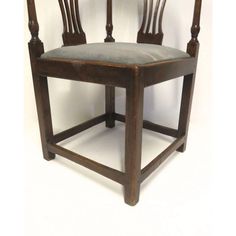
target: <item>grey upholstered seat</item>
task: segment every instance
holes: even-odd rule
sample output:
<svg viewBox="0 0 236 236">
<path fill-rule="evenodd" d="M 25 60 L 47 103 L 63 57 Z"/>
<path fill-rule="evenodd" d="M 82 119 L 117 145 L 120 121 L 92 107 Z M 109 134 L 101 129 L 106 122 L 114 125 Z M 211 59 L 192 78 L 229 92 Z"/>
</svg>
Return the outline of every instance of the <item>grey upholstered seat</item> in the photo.
<svg viewBox="0 0 236 236">
<path fill-rule="evenodd" d="M 50 58 L 65 59 L 81 60 L 92 61 L 99 61 L 111 63 L 126 64 L 137 64 L 135 65 L 145 64 L 167 60 L 173 59 L 186 58 L 190 57 L 187 53 L 173 48 L 156 45 L 150 44 L 123 43 L 122 43 L 93 43 L 76 46 L 71 46 L 59 48 L 45 53 L 40 58 L 52 59 Z"/>
</svg>

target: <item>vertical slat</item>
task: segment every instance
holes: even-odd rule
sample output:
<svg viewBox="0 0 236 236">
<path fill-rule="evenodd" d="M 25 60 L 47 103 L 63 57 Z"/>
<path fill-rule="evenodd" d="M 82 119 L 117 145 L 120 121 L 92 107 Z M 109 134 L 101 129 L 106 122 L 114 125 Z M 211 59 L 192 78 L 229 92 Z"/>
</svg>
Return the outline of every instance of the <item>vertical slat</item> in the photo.
<svg viewBox="0 0 236 236">
<path fill-rule="evenodd" d="M 155 34 L 156 34 L 156 28 L 157 20 L 158 12 L 160 4 L 160 0 L 157 0 L 154 14 L 153 23 L 153 28 L 152 33 Z"/>
<path fill-rule="evenodd" d="M 151 23 L 153 12 L 153 0 L 149 0 L 149 12 L 148 21 L 146 29 L 146 33 L 149 33 Z"/>
<path fill-rule="evenodd" d="M 72 33 L 73 33 L 72 24 L 71 14 L 70 9 L 68 2 L 68 0 L 64 0 L 64 2 L 66 10 L 68 22 L 69 32 Z"/>
<path fill-rule="evenodd" d="M 165 6 L 166 4 L 166 0 L 156 0 L 156 3 L 152 0 L 144 0 L 143 13 L 143 19 L 141 27 L 138 33 L 137 40 L 138 43 L 143 43 L 156 44 L 161 45 L 163 40 L 162 24 L 162 20 Z M 157 23 L 158 25 L 158 33 L 157 30 Z M 162 6 L 160 10 L 160 8 L 162 2 Z"/>
<path fill-rule="evenodd" d="M 78 0 L 75 0 L 75 4 L 76 14 L 77 22 L 80 33 L 84 34 L 83 27 L 82 29 L 80 17 L 79 8 Z"/>
<path fill-rule="evenodd" d="M 158 32 L 159 34 L 163 34 L 162 25 L 163 19 L 164 9 L 165 11 L 166 0 L 163 0 L 162 5 L 160 12 L 159 21 Z"/>
<path fill-rule="evenodd" d="M 64 46 L 68 46 L 84 44 L 86 43 L 86 36 L 82 28 L 80 19 L 79 10 L 79 5 L 78 0 L 59 0 L 59 3 L 61 11 L 63 21 L 64 29 L 63 34 L 62 34 Z"/>
<path fill-rule="evenodd" d="M 142 24 L 140 30 L 140 32 L 144 32 L 146 24 L 147 19 L 147 15 L 148 7 L 147 0 L 144 0 L 143 13 L 143 19 Z"/>
<path fill-rule="evenodd" d="M 59 3 L 61 11 L 63 23 L 64 30 L 63 28 L 64 33 L 68 31 L 67 22 L 66 13 L 64 7 L 63 0 L 59 0 Z"/>
<path fill-rule="evenodd" d="M 72 20 L 74 28 L 74 31 L 77 33 L 79 33 L 77 24 L 76 19 L 75 11 L 74 0 L 70 0 L 70 6 L 71 10 Z"/>
</svg>

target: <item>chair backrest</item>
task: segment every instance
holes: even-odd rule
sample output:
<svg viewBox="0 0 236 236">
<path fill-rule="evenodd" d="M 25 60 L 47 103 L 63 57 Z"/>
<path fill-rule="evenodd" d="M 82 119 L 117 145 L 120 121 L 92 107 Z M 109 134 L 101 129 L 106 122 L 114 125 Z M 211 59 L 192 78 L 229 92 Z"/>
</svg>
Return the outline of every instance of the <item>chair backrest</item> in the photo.
<svg viewBox="0 0 236 236">
<path fill-rule="evenodd" d="M 161 45 L 163 40 L 163 33 L 162 26 L 163 16 L 167 0 L 143 0 L 143 18 L 141 26 L 137 36 L 137 43 L 144 43 L 157 44 Z M 63 41 L 65 46 L 82 44 L 86 43 L 86 36 L 83 30 L 81 23 L 79 9 L 79 0 L 58 0 L 61 10 L 64 28 L 63 37 Z M 195 0 L 194 14 L 192 28 L 191 27 L 192 38 L 190 42 L 193 49 L 192 56 L 196 54 L 194 46 L 198 44 L 197 38 L 200 30 L 200 16 L 202 0 Z M 32 36 L 33 41 L 37 40 L 38 36 L 38 30 L 39 30 L 36 13 L 34 0 L 27 0 L 28 5 L 29 17 L 29 26 Z M 107 20 L 106 27 L 107 37 L 105 38 L 105 42 L 113 42 L 115 41 L 112 35 L 113 28 L 112 19 L 112 0 L 107 0 Z"/>
<path fill-rule="evenodd" d="M 162 24 L 163 15 L 166 3 L 166 0 L 143 0 L 143 19 L 141 27 L 138 33 L 137 42 L 142 43 L 147 43 L 162 44 L 163 37 Z M 73 45 L 86 43 L 86 36 L 82 28 L 81 23 L 79 12 L 79 0 L 58 0 L 60 5 L 62 16 L 64 28 L 63 37 L 63 41 L 65 46 L 69 45 Z M 107 36 L 104 42 L 114 42 L 114 38 L 112 36 L 113 27 L 112 22 L 112 0 L 107 0 L 107 26 L 106 24 Z M 157 30 L 157 23 L 158 25 L 158 33 Z"/>
</svg>

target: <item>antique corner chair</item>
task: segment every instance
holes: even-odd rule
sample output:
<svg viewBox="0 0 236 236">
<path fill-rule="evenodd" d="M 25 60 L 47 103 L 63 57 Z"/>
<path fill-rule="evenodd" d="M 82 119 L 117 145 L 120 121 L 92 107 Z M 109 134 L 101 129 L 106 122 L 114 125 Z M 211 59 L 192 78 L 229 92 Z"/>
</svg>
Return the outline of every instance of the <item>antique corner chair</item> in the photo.
<svg viewBox="0 0 236 236">
<path fill-rule="evenodd" d="M 166 0 L 144 0 L 143 11 L 143 21 L 137 36 L 137 43 L 116 43 L 112 35 L 113 28 L 112 19 L 112 0 L 107 0 L 107 21 L 106 28 L 107 36 L 104 43 L 86 44 L 86 36 L 81 25 L 78 0 L 59 0 L 59 4 L 62 15 L 64 30 L 62 35 L 64 46 L 44 53 L 44 47 L 38 36 L 39 29 L 34 0 L 27 0 L 29 19 L 29 27 L 32 37 L 29 43 L 29 51 L 30 55 L 35 96 L 44 158 L 48 160 L 54 159 L 56 154 L 75 162 L 108 178 L 124 186 L 124 194 L 125 202 L 130 205 L 134 205 L 139 201 L 140 184 L 174 151 L 184 152 L 186 148 L 190 114 L 199 49 L 198 35 L 200 31 L 200 24 L 201 0 L 195 0 L 193 20 L 191 31 L 192 37 L 188 44 L 186 53 L 176 49 L 162 46 L 163 37 L 162 22 Z M 105 113 L 86 122 L 59 133 L 53 134 L 49 97 L 47 77 L 52 77 L 70 80 L 101 84 L 105 86 Z M 126 124 L 125 139 L 125 173 L 106 166 L 59 146 L 57 143 L 100 123 L 105 122 L 107 128 L 114 128 L 116 120 Z M 162 126 L 143 120 L 143 106 L 144 88 L 176 78 L 184 75 L 179 121 L 177 129 Z M 142 128 L 174 137 L 175 141 L 146 166 L 141 170 L 141 158 Z M 126 89 L 126 114 L 122 115 L 115 112 L 115 87 L 121 87 Z"/>
</svg>

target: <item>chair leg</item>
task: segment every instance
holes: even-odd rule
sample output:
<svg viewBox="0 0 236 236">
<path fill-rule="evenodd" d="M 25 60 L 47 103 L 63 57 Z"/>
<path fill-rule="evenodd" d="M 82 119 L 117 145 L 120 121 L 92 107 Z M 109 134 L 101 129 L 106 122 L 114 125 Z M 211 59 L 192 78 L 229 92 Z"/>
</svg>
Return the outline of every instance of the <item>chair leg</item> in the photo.
<svg viewBox="0 0 236 236">
<path fill-rule="evenodd" d="M 133 206 L 138 202 L 139 198 L 140 187 L 141 165 L 141 159 L 142 137 L 143 113 L 143 100 L 144 88 L 137 79 L 133 82 L 133 86 L 128 87 L 126 90 L 126 125 L 125 148 L 125 168 L 126 182 L 124 187 L 125 189 L 125 202 L 130 205 Z"/>
<path fill-rule="evenodd" d="M 55 154 L 49 152 L 47 148 L 47 142 L 49 141 L 53 134 L 52 124 L 51 113 L 49 98 L 48 85 L 47 78 L 45 77 L 38 76 L 34 76 L 33 80 L 35 96 L 37 109 L 39 124 L 41 139 L 43 153 L 44 159 L 48 160 L 48 161 L 53 159 L 55 158 Z"/>
<path fill-rule="evenodd" d="M 176 150 L 183 153 L 186 149 L 187 140 L 189 124 L 190 120 L 191 109 L 192 103 L 193 94 L 194 90 L 195 78 L 195 74 L 191 74 L 184 77 L 183 85 L 182 96 L 180 112 L 178 128 L 178 137 L 185 135 L 185 143 Z"/>
<path fill-rule="evenodd" d="M 111 128 L 113 128 L 115 125 L 115 119 L 113 117 L 113 113 L 115 113 L 115 87 L 109 86 L 105 86 L 105 98 L 106 110 L 107 118 L 106 123 L 106 127 Z"/>
</svg>

